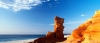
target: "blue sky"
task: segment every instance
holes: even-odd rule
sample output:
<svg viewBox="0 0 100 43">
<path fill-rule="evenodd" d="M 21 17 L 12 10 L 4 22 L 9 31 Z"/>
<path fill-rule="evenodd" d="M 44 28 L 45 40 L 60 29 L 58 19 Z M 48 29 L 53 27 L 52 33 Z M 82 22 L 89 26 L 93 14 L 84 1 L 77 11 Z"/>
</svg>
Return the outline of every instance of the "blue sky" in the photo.
<svg viewBox="0 0 100 43">
<path fill-rule="evenodd" d="M 70 33 L 75 29 L 81 24 L 90 18 L 94 15 L 95 11 L 100 9 L 100 0 L 0 0 L 0 34 L 45 34 L 49 31 L 53 31 L 53 27 L 54 27 L 53 25 L 54 21 L 54 17 L 57 16 L 64 18 L 65 19 L 64 23 L 65 21 L 64 26 L 65 26 L 64 31 L 65 35 L 66 33 Z"/>
</svg>

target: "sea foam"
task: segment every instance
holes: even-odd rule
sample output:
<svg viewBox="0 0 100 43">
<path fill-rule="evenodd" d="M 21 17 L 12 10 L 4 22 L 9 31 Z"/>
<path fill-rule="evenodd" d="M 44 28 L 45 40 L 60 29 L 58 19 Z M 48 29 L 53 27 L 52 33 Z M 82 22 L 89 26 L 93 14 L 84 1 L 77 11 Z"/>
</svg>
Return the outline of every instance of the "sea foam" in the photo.
<svg viewBox="0 0 100 43">
<path fill-rule="evenodd" d="M 21 40 L 13 41 L 1 42 L 0 43 L 25 43 L 30 42 L 36 40 L 34 39 L 28 39 L 26 40 Z"/>
<path fill-rule="evenodd" d="M 25 43 L 34 41 L 34 40 L 38 38 L 33 38 L 35 39 L 31 39 L 23 40 L 19 40 L 13 41 L 1 42 L 0 43 Z M 64 36 L 65 38 L 69 36 L 70 35 L 66 35 Z"/>
</svg>

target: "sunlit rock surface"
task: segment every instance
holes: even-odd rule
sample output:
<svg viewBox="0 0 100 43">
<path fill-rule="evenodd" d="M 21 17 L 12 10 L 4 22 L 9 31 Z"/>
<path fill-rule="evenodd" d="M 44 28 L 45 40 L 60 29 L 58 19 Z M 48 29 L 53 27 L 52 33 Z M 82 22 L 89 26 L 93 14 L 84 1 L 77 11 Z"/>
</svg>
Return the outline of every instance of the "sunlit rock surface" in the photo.
<svg viewBox="0 0 100 43">
<path fill-rule="evenodd" d="M 95 12 L 95 15 L 84 23 L 80 25 L 77 29 L 75 29 L 67 39 L 67 40 L 63 42 L 68 43 L 100 43 L 100 10 L 99 10 Z"/>
<path fill-rule="evenodd" d="M 56 34 L 56 38 L 64 39 L 62 38 L 64 38 L 63 32 L 64 26 L 63 27 L 64 19 L 56 16 L 54 20 L 55 20 L 54 23 L 54 33 Z"/>
</svg>

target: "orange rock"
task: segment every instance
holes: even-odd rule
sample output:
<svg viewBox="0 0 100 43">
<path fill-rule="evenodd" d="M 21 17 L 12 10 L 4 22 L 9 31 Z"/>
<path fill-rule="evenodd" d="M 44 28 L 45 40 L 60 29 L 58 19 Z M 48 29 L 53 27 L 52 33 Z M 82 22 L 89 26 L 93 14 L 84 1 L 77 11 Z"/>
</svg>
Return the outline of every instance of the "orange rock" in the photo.
<svg viewBox="0 0 100 43">
<path fill-rule="evenodd" d="M 76 29 L 72 32 L 71 36 L 69 36 L 65 42 L 70 43 L 100 43 L 100 11 L 98 11 L 100 10 L 96 11 L 94 16 L 90 19 L 85 22 L 85 23 L 81 25 Z"/>
<path fill-rule="evenodd" d="M 54 33 L 56 34 L 56 38 L 62 38 L 63 40 L 64 36 L 63 33 L 64 25 L 63 27 L 64 19 L 57 16 L 55 17 L 54 28 Z"/>
<path fill-rule="evenodd" d="M 100 43 L 100 11 L 98 11 L 100 10 L 96 11 L 94 16 L 92 16 L 94 17 L 89 20 L 92 21 L 91 25 L 89 26 L 88 27 L 85 31 L 83 35 L 85 39 L 84 40 L 82 43 Z M 88 41 L 87 42 L 87 40 L 88 40 Z"/>
<path fill-rule="evenodd" d="M 48 34 L 47 32 L 46 37 L 52 38 L 56 38 L 55 33 L 53 32 L 49 32 L 48 30 Z"/>
</svg>

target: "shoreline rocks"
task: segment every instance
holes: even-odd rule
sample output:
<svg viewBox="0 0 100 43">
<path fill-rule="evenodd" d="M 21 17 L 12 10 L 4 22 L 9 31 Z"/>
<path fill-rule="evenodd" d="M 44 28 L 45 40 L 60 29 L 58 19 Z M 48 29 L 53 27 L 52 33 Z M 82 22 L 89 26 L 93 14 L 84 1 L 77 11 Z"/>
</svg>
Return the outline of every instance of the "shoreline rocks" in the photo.
<svg viewBox="0 0 100 43">
<path fill-rule="evenodd" d="M 57 16 L 54 18 L 54 32 L 50 32 L 49 30 L 45 37 L 41 37 L 37 39 L 32 42 L 28 42 L 31 43 L 53 43 L 62 42 L 66 40 L 66 38 L 64 38 L 63 29 L 64 29 L 63 22 L 64 24 L 64 19 Z"/>
</svg>

